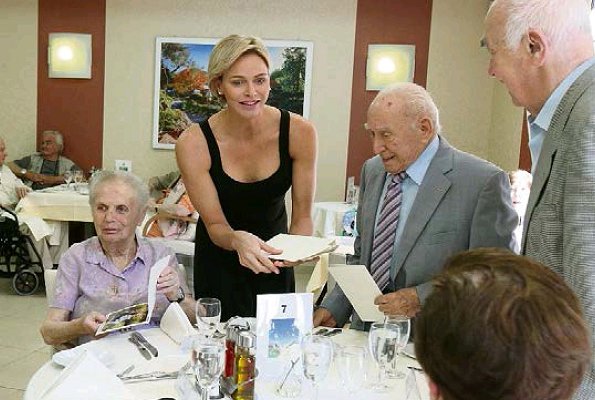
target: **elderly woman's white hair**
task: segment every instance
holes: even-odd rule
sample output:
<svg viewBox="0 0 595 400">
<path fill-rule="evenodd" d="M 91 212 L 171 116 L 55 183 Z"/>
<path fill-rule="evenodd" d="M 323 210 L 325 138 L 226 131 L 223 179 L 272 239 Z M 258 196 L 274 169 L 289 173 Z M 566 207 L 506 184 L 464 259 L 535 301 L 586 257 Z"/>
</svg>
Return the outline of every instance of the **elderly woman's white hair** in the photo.
<svg viewBox="0 0 595 400">
<path fill-rule="evenodd" d="M 147 206 L 149 198 L 149 192 L 146 184 L 138 177 L 132 173 L 121 171 L 111 171 L 103 170 L 94 174 L 94 175 L 90 182 L 89 193 L 89 204 L 93 207 L 95 203 L 98 188 L 105 184 L 112 182 L 120 182 L 128 186 L 134 191 L 137 204 L 140 210 Z"/>
<path fill-rule="evenodd" d="M 517 50 L 524 36 L 532 29 L 540 31 L 551 41 L 552 46 L 565 45 L 578 32 L 591 34 L 590 16 L 590 1 L 582 0 L 496 0 L 491 4 L 487 16 L 495 12 L 502 13 L 505 23 L 505 33 L 504 40 L 506 47 L 510 50 Z"/>
<path fill-rule="evenodd" d="M 435 134 L 441 134 L 441 128 L 439 116 L 439 111 L 431 96 L 427 90 L 421 86 L 414 83 L 397 83 L 391 85 L 380 91 L 376 98 L 373 100 L 372 105 L 385 98 L 397 98 L 403 101 L 400 110 L 409 118 L 416 119 L 421 116 L 428 117 L 432 122 Z"/>
</svg>

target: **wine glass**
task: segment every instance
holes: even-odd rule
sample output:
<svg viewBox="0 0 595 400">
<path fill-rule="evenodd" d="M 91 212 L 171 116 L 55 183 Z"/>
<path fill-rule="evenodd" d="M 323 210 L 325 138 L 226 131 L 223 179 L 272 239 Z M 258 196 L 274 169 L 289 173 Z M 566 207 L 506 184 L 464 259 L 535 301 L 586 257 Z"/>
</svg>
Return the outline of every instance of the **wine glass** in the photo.
<svg viewBox="0 0 595 400">
<path fill-rule="evenodd" d="M 194 340 L 192 351 L 192 363 L 197 383 L 200 389 L 201 400 L 209 400 L 209 388 L 216 382 L 223 371 L 224 367 L 224 360 L 225 348 L 223 342 L 208 338 L 201 337 Z"/>
<path fill-rule="evenodd" d="M 221 303 L 219 299 L 215 298 L 210 298 L 199 298 L 196 303 L 195 311 L 196 315 L 197 327 L 200 333 L 204 333 L 206 337 L 211 337 L 216 330 L 220 322 L 221 314 Z"/>
<path fill-rule="evenodd" d="M 366 359 L 365 354 L 365 348 L 360 346 L 345 346 L 340 349 L 338 353 L 338 362 L 337 366 L 342 385 L 350 396 L 351 397 L 360 389 L 363 383 L 363 378 L 365 374 L 365 363 Z"/>
<path fill-rule="evenodd" d="M 308 334 L 303 338 L 301 343 L 302 355 L 302 361 L 303 373 L 306 379 L 311 380 L 314 388 L 314 399 L 318 400 L 318 385 L 326 376 L 329 370 L 333 354 L 333 345 L 330 338 Z"/>
<path fill-rule="evenodd" d="M 74 171 L 74 175 L 75 189 L 78 190 L 78 186 L 82 183 L 84 178 L 83 173 L 83 171 L 79 169 L 77 169 Z"/>
<path fill-rule="evenodd" d="M 402 379 L 406 376 L 403 372 L 398 370 L 397 366 L 398 358 L 401 353 L 407 344 L 409 339 L 410 333 L 411 324 L 410 320 L 407 316 L 397 315 L 389 316 L 385 317 L 385 322 L 397 325 L 400 330 L 400 337 L 397 343 L 396 350 L 396 354 L 394 359 L 389 366 L 387 370 L 387 374 L 389 378 L 398 379 Z"/>
<path fill-rule="evenodd" d="M 400 339 L 400 330 L 398 326 L 394 324 L 382 322 L 376 322 L 371 325 L 368 337 L 368 341 L 370 352 L 375 361 L 378 366 L 378 379 L 376 383 L 371 386 L 376 392 L 383 392 L 390 388 L 385 382 L 386 372 L 387 366 L 392 362 L 395 357 L 397 344 Z"/>
<path fill-rule="evenodd" d="M 70 170 L 66 170 L 63 175 L 64 180 L 66 184 L 66 188 L 69 189 L 70 189 L 70 183 L 71 183 L 73 179 L 73 175 L 71 171 Z"/>
</svg>

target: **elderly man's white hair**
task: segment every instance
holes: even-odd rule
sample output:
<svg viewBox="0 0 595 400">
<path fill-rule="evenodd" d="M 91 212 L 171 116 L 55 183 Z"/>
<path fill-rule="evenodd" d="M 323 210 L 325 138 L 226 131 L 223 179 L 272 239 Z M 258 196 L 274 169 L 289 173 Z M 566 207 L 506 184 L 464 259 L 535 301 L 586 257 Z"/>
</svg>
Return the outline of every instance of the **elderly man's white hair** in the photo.
<svg viewBox="0 0 595 400">
<path fill-rule="evenodd" d="M 94 175 L 90 182 L 89 191 L 89 203 L 93 209 L 95 202 L 98 188 L 107 183 L 112 182 L 119 182 L 123 183 L 129 187 L 134 191 L 139 210 L 141 210 L 147 206 L 149 198 L 149 192 L 146 184 L 138 177 L 132 173 L 121 171 L 114 171 L 102 170 Z"/>
<path fill-rule="evenodd" d="M 42 135 L 49 135 L 54 136 L 57 145 L 60 153 L 63 151 L 64 145 L 63 136 L 59 131 L 53 130 L 47 130 L 42 132 Z"/>
<path fill-rule="evenodd" d="M 435 134 L 441 134 L 441 128 L 438 109 L 431 96 L 427 90 L 421 86 L 413 83 L 398 83 L 389 86 L 379 92 L 375 99 L 372 102 L 370 107 L 378 104 L 378 102 L 386 98 L 399 98 L 401 109 L 408 118 L 415 119 L 421 116 L 428 117 L 432 122 Z"/>
<path fill-rule="evenodd" d="M 552 47 L 563 46 L 578 33 L 591 34 L 590 15 L 590 1 L 584 0 L 495 0 L 490 6 L 487 16 L 497 11 L 503 13 L 506 19 L 504 40 L 506 47 L 510 50 L 516 50 L 520 44 L 523 37 L 531 29 L 541 31 L 551 41 Z"/>
</svg>

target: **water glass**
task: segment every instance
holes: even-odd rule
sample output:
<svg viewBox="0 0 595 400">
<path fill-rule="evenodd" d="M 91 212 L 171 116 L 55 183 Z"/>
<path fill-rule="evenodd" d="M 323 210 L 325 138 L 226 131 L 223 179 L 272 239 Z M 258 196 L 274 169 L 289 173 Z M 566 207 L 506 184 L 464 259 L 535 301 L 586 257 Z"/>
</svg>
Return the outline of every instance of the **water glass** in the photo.
<svg viewBox="0 0 595 400">
<path fill-rule="evenodd" d="M 192 364 L 197 384 L 200 388 L 201 400 L 209 400 L 209 388 L 218 380 L 224 369 L 224 358 L 225 348 L 223 343 L 214 339 L 201 337 L 196 339 L 193 344 L 192 353 Z"/>
<path fill-rule="evenodd" d="M 211 337 L 217 329 L 220 322 L 221 314 L 221 303 L 219 299 L 215 298 L 199 298 L 196 303 L 195 311 L 196 315 L 197 327 L 200 333 L 205 335 L 207 337 Z"/>
<path fill-rule="evenodd" d="M 366 352 L 364 347 L 358 346 L 344 346 L 338 351 L 337 358 L 337 367 L 342 385 L 345 389 L 351 398 L 362 386 L 366 370 Z"/>
<path fill-rule="evenodd" d="M 394 359 L 387 369 L 387 377 L 395 379 L 403 379 L 406 375 L 401 371 L 397 367 L 398 359 L 401 353 L 407 345 L 409 339 L 411 326 L 410 318 L 406 316 L 398 315 L 393 315 L 385 317 L 385 322 L 393 324 L 399 327 L 400 331 L 400 337 L 397 343 L 396 350 L 396 355 Z"/>
<path fill-rule="evenodd" d="M 321 381 L 324 380 L 329 370 L 333 355 L 333 345 L 330 338 L 308 334 L 302 340 L 301 346 L 302 352 L 302 364 L 304 377 L 312 382 L 314 389 L 314 399 L 318 400 L 318 386 Z"/>
<path fill-rule="evenodd" d="M 74 170 L 73 174 L 75 185 L 75 189 L 78 190 L 78 186 L 82 183 L 84 179 L 84 175 L 82 170 L 78 169 Z"/>
<path fill-rule="evenodd" d="M 377 322 L 372 324 L 369 332 L 368 339 L 369 349 L 372 356 L 378 367 L 378 377 L 377 382 L 372 385 L 373 389 L 378 392 L 385 392 L 391 387 L 386 384 L 386 369 L 393 361 L 396 356 L 396 348 L 400 338 L 400 328 L 394 324 L 382 322 Z"/>
<path fill-rule="evenodd" d="M 71 183 L 73 179 L 73 175 L 71 171 L 70 170 L 66 170 L 63 175 L 64 180 L 66 184 L 67 189 L 70 189 L 70 183 Z"/>
</svg>

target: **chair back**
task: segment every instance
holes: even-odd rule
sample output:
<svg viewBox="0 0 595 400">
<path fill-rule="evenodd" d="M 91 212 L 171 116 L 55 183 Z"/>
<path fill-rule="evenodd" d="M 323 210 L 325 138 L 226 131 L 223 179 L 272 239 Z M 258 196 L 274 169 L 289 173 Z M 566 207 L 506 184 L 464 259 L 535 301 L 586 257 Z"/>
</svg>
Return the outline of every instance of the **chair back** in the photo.
<svg viewBox="0 0 595 400">
<path fill-rule="evenodd" d="M 53 303 L 55 288 L 55 283 L 57 271 L 56 269 L 44 269 L 44 275 L 46 294 L 46 298 L 48 306 Z"/>
</svg>

